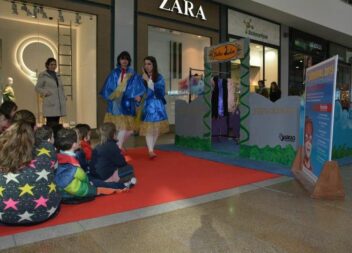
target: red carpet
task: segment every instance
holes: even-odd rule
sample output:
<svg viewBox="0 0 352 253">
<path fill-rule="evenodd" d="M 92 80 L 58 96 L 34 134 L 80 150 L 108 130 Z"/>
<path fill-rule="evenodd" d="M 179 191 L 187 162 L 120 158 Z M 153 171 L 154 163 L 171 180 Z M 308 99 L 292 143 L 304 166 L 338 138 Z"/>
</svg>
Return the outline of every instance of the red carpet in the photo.
<svg viewBox="0 0 352 253">
<path fill-rule="evenodd" d="M 61 210 L 57 217 L 49 221 L 39 225 L 28 227 L 10 227 L 0 226 L 0 236 L 9 235 L 32 230 L 42 228 L 93 218 L 169 202 L 177 200 L 185 199 L 252 183 L 278 177 L 277 175 L 259 171 L 237 167 L 195 158 L 177 152 L 157 151 L 158 157 L 154 160 L 147 159 L 147 150 L 142 148 L 128 150 L 128 154 L 131 158 L 130 163 L 134 166 L 136 174 L 138 180 L 138 184 L 128 192 L 107 196 L 98 197 L 94 201 L 78 205 L 61 205 Z"/>
</svg>

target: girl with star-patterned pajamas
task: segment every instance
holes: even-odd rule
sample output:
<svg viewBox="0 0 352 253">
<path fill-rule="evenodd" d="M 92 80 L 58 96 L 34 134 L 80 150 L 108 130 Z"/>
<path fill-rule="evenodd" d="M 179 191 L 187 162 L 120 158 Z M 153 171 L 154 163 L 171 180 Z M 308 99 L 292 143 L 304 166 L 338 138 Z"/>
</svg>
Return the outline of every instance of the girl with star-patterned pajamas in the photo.
<svg viewBox="0 0 352 253">
<path fill-rule="evenodd" d="M 54 169 L 56 162 L 56 158 L 53 146 L 48 142 L 43 142 L 34 148 L 34 132 L 31 125 L 23 121 L 19 121 L 14 124 L 0 136 L 0 222 L 9 225 L 30 225 L 39 223 L 47 220 L 55 215 L 59 210 L 59 206 L 61 199 L 60 195 L 54 182 Z"/>
</svg>

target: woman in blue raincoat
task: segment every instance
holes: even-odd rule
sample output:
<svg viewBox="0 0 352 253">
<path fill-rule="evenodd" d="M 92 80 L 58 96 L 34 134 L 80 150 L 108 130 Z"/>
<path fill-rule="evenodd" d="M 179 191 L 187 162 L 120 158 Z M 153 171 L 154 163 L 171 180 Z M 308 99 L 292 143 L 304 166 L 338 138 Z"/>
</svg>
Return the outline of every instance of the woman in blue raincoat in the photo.
<svg viewBox="0 0 352 253">
<path fill-rule="evenodd" d="M 118 131 L 118 136 L 117 136 L 119 148 L 124 151 L 123 144 L 136 128 L 135 126 L 136 106 L 140 100 L 145 91 L 145 88 L 143 83 L 139 77 L 130 66 L 131 64 L 131 59 L 130 54 L 126 51 L 122 51 L 117 58 L 118 66 L 108 76 L 102 89 L 99 94 L 108 102 L 107 112 L 104 119 L 104 122 L 111 122 L 115 124 Z"/>
<path fill-rule="evenodd" d="M 166 101 L 164 97 L 165 95 L 165 82 L 163 76 L 158 73 L 157 60 L 152 56 L 147 56 L 144 60 L 144 66 L 142 78 L 143 78 L 146 89 L 145 101 L 143 102 L 143 106 L 141 118 L 140 133 L 141 136 L 145 136 L 148 149 L 148 154 L 150 159 L 155 158 L 154 147 L 156 142 L 159 135 L 165 133 L 169 131 L 169 126 L 168 119 L 165 107 Z"/>
</svg>

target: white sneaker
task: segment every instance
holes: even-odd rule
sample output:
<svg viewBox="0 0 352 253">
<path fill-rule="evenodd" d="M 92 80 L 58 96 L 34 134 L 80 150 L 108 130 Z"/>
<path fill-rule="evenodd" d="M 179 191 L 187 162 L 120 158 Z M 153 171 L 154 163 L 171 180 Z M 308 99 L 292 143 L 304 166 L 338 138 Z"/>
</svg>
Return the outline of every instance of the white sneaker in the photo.
<svg viewBox="0 0 352 253">
<path fill-rule="evenodd" d="M 132 183 L 130 184 L 136 185 L 137 183 L 137 179 L 134 177 L 132 177 L 130 181 Z"/>
<path fill-rule="evenodd" d="M 134 177 L 130 179 L 130 181 L 124 183 L 125 187 L 128 188 L 132 188 L 135 184 L 136 186 L 137 181 L 138 180 Z"/>
</svg>

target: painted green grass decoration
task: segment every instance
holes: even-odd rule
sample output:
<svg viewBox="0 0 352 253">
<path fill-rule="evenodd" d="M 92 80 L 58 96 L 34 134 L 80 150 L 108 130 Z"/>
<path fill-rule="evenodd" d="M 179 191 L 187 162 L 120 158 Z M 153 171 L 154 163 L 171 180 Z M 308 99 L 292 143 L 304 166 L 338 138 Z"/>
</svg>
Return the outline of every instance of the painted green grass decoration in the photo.
<svg viewBox="0 0 352 253">
<path fill-rule="evenodd" d="M 178 146 L 180 146 L 194 149 L 198 150 L 209 151 L 211 150 L 211 142 L 209 138 L 190 137 L 185 137 L 176 135 L 175 138 L 175 144 Z"/>
<path fill-rule="evenodd" d="M 333 160 L 342 158 L 350 156 L 351 158 L 352 156 L 352 148 L 346 147 L 346 145 L 342 145 L 344 146 L 334 147 L 332 153 L 332 158 Z"/>
<path fill-rule="evenodd" d="M 255 160 L 268 161 L 281 164 L 290 166 L 293 162 L 296 154 L 296 152 L 292 146 L 288 145 L 284 148 L 283 149 L 280 145 L 274 146 L 276 147 L 265 146 L 264 148 L 260 148 L 256 145 L 252 146 L 248 145 L 241 145 L 240 150 L 240 157 L 250 158 L 248 159 Z"/>
</svg>

